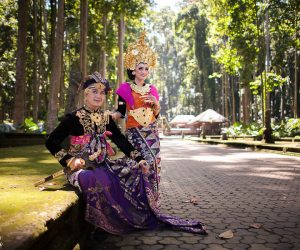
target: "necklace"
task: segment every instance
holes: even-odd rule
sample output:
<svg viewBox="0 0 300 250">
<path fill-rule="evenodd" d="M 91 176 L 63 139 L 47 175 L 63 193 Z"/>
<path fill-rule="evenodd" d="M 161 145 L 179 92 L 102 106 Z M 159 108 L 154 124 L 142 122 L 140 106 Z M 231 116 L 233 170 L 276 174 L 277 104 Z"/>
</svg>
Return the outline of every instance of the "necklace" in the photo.
<svg viewBox="0 0 300 250">
<path fill-rule="evenodd" d="M 130 83 L 130 86 L 133 91 L 139 94 L 144 95 L 150 92 L 150 84 L 146 84 L 143 86 L 139 86 L 133 83 Z"/>
</svg>

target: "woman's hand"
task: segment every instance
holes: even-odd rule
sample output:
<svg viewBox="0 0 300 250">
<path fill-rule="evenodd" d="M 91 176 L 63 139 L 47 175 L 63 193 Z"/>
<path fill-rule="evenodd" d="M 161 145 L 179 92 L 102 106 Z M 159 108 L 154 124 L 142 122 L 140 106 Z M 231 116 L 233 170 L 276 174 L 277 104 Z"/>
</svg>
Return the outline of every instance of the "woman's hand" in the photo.
<svg viewBox="0 0 300 250">
<path fill-rule="evenodd" d="M 121 117 L 121 113 L 119 112 L 111 112 L 110 115 L 114 121 L 119 120 Z"/>
<path fill-rule="evenodd" d="M 148 104 L 156 106 L 158 105 L 158 101 L 157 101 L 156 97 L 150 94 L 146 95 L 143 95 L 139 97 L 142 98 L 145 104 Z"/>
<path fill-rule="evenodd" d="M 139 167 L 141 168 L 143 173 L 148 173 L 150 168 L 150 167 L 146 160 L 141 160 L 139 163 Z"/>
<path fill-rule="evenodd" d="M 74 171 L 81 169 L 85 166 L 85 161 L 81 158 L 76 158 L 74 157 L 72 158 L 68 161 L 67 166 L 70 167 L 71 170 Z"/>
</svg>

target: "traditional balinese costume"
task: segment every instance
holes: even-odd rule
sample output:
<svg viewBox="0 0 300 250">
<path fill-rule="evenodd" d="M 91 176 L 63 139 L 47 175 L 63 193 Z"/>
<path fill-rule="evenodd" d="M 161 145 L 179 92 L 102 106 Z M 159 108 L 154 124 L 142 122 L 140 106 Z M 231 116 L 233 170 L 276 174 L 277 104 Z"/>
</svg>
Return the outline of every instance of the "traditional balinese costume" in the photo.
<svg viewBox="0 0 300 250">
<path fill-rule="evenodd" d="M 91 110 L 87 107 L 83 107 L 67 115 L 54 131 L 49 136 L 47 140 L 46 145 L 50 152 L 57 158 L 61 165 L 65 167 L 65 171 L 68 181 L 82 192 L 85 203 L 85 219 L 96 227 L 113 234 L 123 234 L 138 229 L 153 229 L 163 223 L 190 232 L 205 234 L 202 224 L 197 221 L 188 221 L 166 215 L 160 214 L 158 205 L 154 195 L 153 184 L 153 179 L 156 177 L 154 171 L 150 169 L 148 164 L 141 166 L 138 162 L 145 161 L 139 152 L 133 147 L 119 130 L 114 122 L 108 113 L 100 110 Z M 106 138 L 107 136 L 127 155 L 117 160 L 111 160 L 108 155 L 111 150 Z M 107 91 L 108 87 L 108 82 L 102 78 L 98 73 L 95 73 L 84 83 L 98 85 Z M 74 157 L 82 158 L 85 162 L 85 168 L 75 171 L 68 170 L 68 164 Z M 70 138 L 70 146 L 68 150 L 61 147 L 61 143 L 68 137 Z"/>
<path fill-rule="evenodd" d="M 145 103 L 141 97 L 141 96 L 150 94 L 154 96 L 158 102 L 159 98 L 159 94 L 155 86 L 151 84 L 144 84 L 144 86 L 139 86 L 132 82 L 125 82 L 120 84 L 120 86 L 116 92 L 118 95 L 118 107 L 117 112 L 120 112 L 122 118 L 126 118 L 126 136 L 131 143 L 142 155 L 148 163 L 155 171 L 157 175 L 155 187 L 158 189 L 159 175 L 161 168 L 160 145 L 159 135 L 156 122 L 157 118 L 159 115 L 159 106 L 155 107 Z M 150 68 L 155 67 L 156 61 L 156 54 L 145 43 L 145 33 L 144 32 L 136 43 L 130 44 L 125 55 L 125 68 L 132 70 L 140 63 L 144 63 Z M 157 189 L 156 196 L 159 196 Z"/>
</svg>

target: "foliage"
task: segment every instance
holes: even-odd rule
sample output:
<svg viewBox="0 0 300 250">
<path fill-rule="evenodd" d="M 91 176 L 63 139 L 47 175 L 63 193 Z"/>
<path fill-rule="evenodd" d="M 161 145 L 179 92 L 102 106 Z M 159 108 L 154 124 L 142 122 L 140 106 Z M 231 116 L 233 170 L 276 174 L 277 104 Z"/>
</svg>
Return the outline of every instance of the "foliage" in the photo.
<svg viewBox="0 0 300 250">
<path fill-rule="evenodd" d="M 265 83 L 271 97 L 271 113 L 277 120 L 283 120 L 285 116 L 293 117 L 292 107 L 295 96 L 290 97 L 295 85 L 295 53 L 300 50 L 299 0 L 280 1 L 246 0 L 239 1 L 223 0 L 182 1 L 177 13 L 168 8 L 157 11 L 149 9 L 153 4 L 153 0 L 141 1 L 114 0 L 104 1 L 89 1 L 87 51 L 88 72 L 99 70 L 100 60 L 99 51 L 105 49 L 107 61 L 107 77 L 115 90 L 117 84 L 116 65 L 118 54 L 118 24 L 121 14 L 125 17 L 126 30 L 124 44 L 124 50 L 129 43 L 135 41 L 142 28 L 148 31 L 148 41 L 158 54 L 158 67 L 151 73 L 150 82 L 155 84 L 160 92 L 163 115 L 188 114 L 196 115 L 208 108 L 212 108 L 224 115 L 228 111 L 228 117 L 246 118 L 246 111 L 251 109 L 249 116 L 249 131 L 245 131 L 237 125 L 231 133 L 259 134 L 260 130 L 251 121 L 262 119 L 266 99 L 261 84 Z M 54 9 L 50 4 L 55 1 L 46 0 L 30 2 L 28 25 L 27 29 L 28 37 L 26 75 L 26 117 L 39 113 L 38 120 L 46 117 L 51 69 L 51 35 L 55 25 L 50 21 L 55 19 Z M 12 119 L 16 65 L 17 23 L 17 1 L 3 0 L 0 4 L 0 120 Z M 78 72 L 80 43 L 80 1 L 70 0 L 65 3 L 65 36 L 63 58 L 64 63 L 63 67 L 64 77 L 60 95 L 60 111 L 64 112 L 68 93 L 67 89 L 72 81 L 71 73 Z M 266 13 L 269 13 L 270 43 L 270 58 L 271 72 L 265 74 L 266 44 Z M 39 83 L 39 107 L 36 113 L 33 96 L 35 84 Z M 287 134 L 279 123 L 273 126 L 273 130 L 280 135 Z M 113 107 L 115 98 L 111 95 L 108 106 Z M 107 31 L 104 35 L 104 19 L 107 23 Z M 29 125 L 25 128 L 29 131 L 35 127 Z M 33 3 L 37 3 L 37 12 L 35 12 Z M 33 56 L 36 48 L 38 54 Z M 37 42 L 33 39 L 37 34 Z M 250 85 L 253 92 L 248 91 Z"/>
<path fill-rule="evenodd" d="M 252 123 L 248 125 L 247 125 L 243 123 L 237 122 L 227 128 L 223 128 L 223 131 L 221 132 L 225 133 L 230 136 L 249 136 L 258 137 L 262 136 L 263 131 L 262 124 L 260 123 Z"/>
<path fill-rule="evenodd" d="M 291 137 L 300 136 L 300 119 L 289 118 L 285 121 L 279 122 L 281 123 L 272 122 L 271 127 L 272 125 L 272 133 L 275 138 L 286 137 L 284 136 Z M 221 132 L 225 133 L 230 136 L 251 136 L 258 137 L 262 136 L 263 130 L 263 128 L 262 123 L 252 123 L 248 125 L 241 123 L 237 122 L 227 128 L 223 128 Z"/>
<path fill-rule="evenodd" d="M 299 117 L 298 119 L 290 118 L 292 119 L 288 119 L 285 125 L 285 130 L 288 136 L 300 136 L 300 121 Z"/>
<path fill-rule="evenodd" d="M 258 76 L 255 81 L 248 83 L 250 84 L 250 88 L 253 92 L 253 93 L 257 95 L 262 87 L 262 83 L 264 80 L 266 85 L 266 89 L 268 92 L 272 92 L 274 89 L 274 88 L 282 86 L 283 84 L 287 84 L 289 81 L 289 77 L 284 77 L 284 78 L 277 74 L 273 72 L 270 72 L 266 73 L 265 71 L 261 74 L 263 75 Z"/>
<path fill-rule="evenodd" d="M 4 133 L 13 132 L 16 130 L 13 125 L 12 123 L 5 121 L 1 124 L 0 125 L 0 133 Z"/>
<path fill-rule="evenodd" d="M 25 132 L 36 133 L 45 133 L 44 128 L 44 123 L 42 122 L 37 123 L 39 124 L 34 123 L 32 118 L 25 118 L 24 125 L 24 130 Z"/>
</svg>

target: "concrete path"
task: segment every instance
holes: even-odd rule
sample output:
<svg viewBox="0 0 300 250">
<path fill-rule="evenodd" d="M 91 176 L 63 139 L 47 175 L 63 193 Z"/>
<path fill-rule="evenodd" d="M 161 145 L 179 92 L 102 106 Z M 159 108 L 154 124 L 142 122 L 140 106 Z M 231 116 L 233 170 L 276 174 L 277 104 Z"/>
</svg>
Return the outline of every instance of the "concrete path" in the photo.
<svg viewBox="0 0 300 250">
<path fill-rule="evenodd" d="M 162 200 L 162 212 L 179 216 L 183 218 L 192 218 L 201 220 L 206 226 L 208 232 L 207 236 L 196 235 L 184 232 L 167 230 L 141 231 L 123 236 L 109 236 L 103 241 L 92 240 L 90 249 L 119 249 L 123 250 L 136 249 L 168 249 L 172 250 L 181 249 L 211 249 L 215 250 L 228 249 L 243 249 L 260 250 L 279 249 L 286 250 L 291 249 L 296 250 L 300 248 L 300 158 L 269 153 L 255 152 L 221 146 L 200 144 L 196 142 L 177 139 L 163 139 L 161 144 L 163 165 L 161 186 Z M 220 239 L 217 235 L 228 230 L 233 230 L 233 237 L 229 239 Z M 193 197 L 198 200 L 197 206 L 188 201 Z"/>
</svg>

